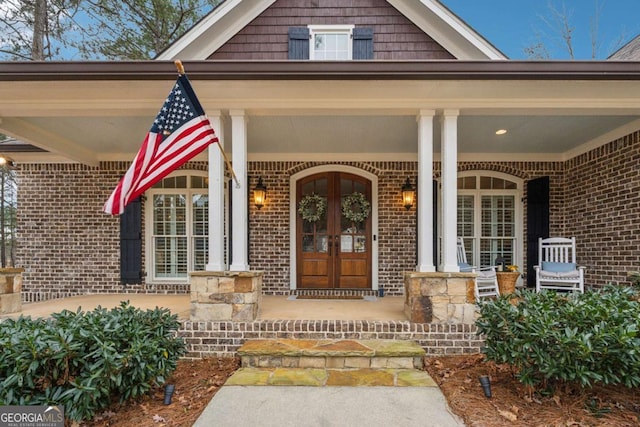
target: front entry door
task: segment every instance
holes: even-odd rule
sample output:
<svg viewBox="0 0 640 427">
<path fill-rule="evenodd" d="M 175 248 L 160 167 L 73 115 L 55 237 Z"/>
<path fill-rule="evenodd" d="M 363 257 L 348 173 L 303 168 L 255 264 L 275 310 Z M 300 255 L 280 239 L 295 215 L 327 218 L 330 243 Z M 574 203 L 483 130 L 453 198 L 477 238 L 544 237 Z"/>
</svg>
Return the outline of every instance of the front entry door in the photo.
<svg viewBox="0 0 640 427">
<path fill-rule="evenodd" d="M 304 289 L 371 289 L 371 229 L 371 183 L 367 179 L 348 173 L 332 172 L 312 175 L 298 181 L 296 192 L 297 223 L 296 228 L 297 254 L 297 288 Z"/>
</svg>

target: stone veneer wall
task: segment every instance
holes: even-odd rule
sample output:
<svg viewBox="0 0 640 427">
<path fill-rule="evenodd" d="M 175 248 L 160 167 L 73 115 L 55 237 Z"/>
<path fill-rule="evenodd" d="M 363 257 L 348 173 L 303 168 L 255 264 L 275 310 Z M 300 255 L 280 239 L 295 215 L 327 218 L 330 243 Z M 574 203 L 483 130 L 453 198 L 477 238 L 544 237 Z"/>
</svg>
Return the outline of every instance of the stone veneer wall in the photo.
<svg viewBox="0 0 640 427">
<path fill-rule="evenodd" d="M 187 345 L 186 358 L 195 358 L 225 356 L 235 356 L 238 349 L 247 339 L 379 339 L 412 340 L 425 349 L 427 355 L 477 354 L 485 343 L 478 335 L 476 326 L 471 324 L 425 324 L 406 321 L 314 320 L 262 320 L 250 322 L 200 322 L 186 321 L 182 322 L 178 334 L 183 337 Z"/>
</svg>

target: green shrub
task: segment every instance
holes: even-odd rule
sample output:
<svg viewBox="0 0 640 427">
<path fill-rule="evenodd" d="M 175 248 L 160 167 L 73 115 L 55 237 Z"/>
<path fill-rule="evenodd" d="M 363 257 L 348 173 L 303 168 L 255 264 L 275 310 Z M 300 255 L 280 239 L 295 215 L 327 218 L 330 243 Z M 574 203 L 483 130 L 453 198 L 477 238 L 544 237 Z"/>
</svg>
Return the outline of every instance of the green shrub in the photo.
<svg viewBox="0 0 640 427">
<path fill-rule="evenodd" d="M 177 318 L 166 309 L 159 309 L 143 311 L 123 302 L 120 307 L 109 310 L 99 307 L 89 313 L 65 311 L 52 315 L 52 319 L 33 319 L 26 317 L 0 322 L 0 405 L 33 405 L 56 404 L 65 406 L 65 414 L 69 419 L 77 421 L 90 419 L 100 410 L 111 404 L 113 398 L 117 396 L 123 401 L 143 395 L 155 386 L 163 385 L 167 376 L 176 368 L 178 358 L 184 354 L 184 342 L 175 335 L 179 325 Z"/>
<path fill-rule="evenodd" d="M 637 290 L 640 290 L 640 271 L 629 271 L 627 274 L 633 288 Z"/>
<path fill-rule="evenodd" d="M 481 318 L 477 321 L 478 331 L 486 337 L 485 353 L 488 360 L 511 365 L 522 383 L 533 386 L 552 387 L 563 385 L 589 387 L 596 383 L 607 384 L 620 384 L 630 387 L 640 386 L 640 305 L 633 289 L 609 285 L 601 290 L 569 295 L 553 292 L 536 293 L 528 291 L 518 291 L 516 295 L 520 302 L 513 306 L 507 297 L 501 297 L 495 301 L 484 304 L 480 308 Z"/>
</svg>

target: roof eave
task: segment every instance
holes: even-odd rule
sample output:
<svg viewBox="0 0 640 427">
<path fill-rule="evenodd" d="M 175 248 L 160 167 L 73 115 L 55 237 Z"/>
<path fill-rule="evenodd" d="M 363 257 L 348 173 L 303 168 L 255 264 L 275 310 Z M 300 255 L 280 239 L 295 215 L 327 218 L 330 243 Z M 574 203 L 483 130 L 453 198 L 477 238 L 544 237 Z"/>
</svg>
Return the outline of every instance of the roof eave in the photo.
<svg viewBox="0 0 640 427">
<path fill-rule="evenodd" d="M 338 62 L 303 61 L 184 61 L 183 66 L 192 80 L 638 80 L 640 76 L 640 61 L 476 61 L 442 60 L 438 61 L 360 61 Z M 176 78 L 177 72 L 173 62 L 169 61 L 70 62 L 0 62 L 0 81 L 133 80 L 170 80 Z"/>
</svg>

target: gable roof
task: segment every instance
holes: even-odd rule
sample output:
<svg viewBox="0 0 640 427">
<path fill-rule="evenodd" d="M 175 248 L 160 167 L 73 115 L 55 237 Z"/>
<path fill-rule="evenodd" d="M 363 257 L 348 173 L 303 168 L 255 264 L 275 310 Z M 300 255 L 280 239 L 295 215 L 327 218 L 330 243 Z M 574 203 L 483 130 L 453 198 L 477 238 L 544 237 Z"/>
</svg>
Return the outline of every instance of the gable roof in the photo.
<svg viewBox="0 0 640 427">
<path fill-rule="evenodd" d="M 175 42 L 157 56 L 159 60 L 181 59 L 186 60 L 205 60 L 269 7 L 278 0 L 256 0 L 252 1 L 232 0 L 225 0 Z M 459 60 L 488 60 L 508 59 L 501 52 L 437 0 L 386 0 L 390 4 Z"/>
<path fill-rule="evenodd" d="M 640 35 L 638 35 L 611 55 L 609 56 L 608 60 L 631 60 L 635 61 L 640 60 Z"/>
</svg>

